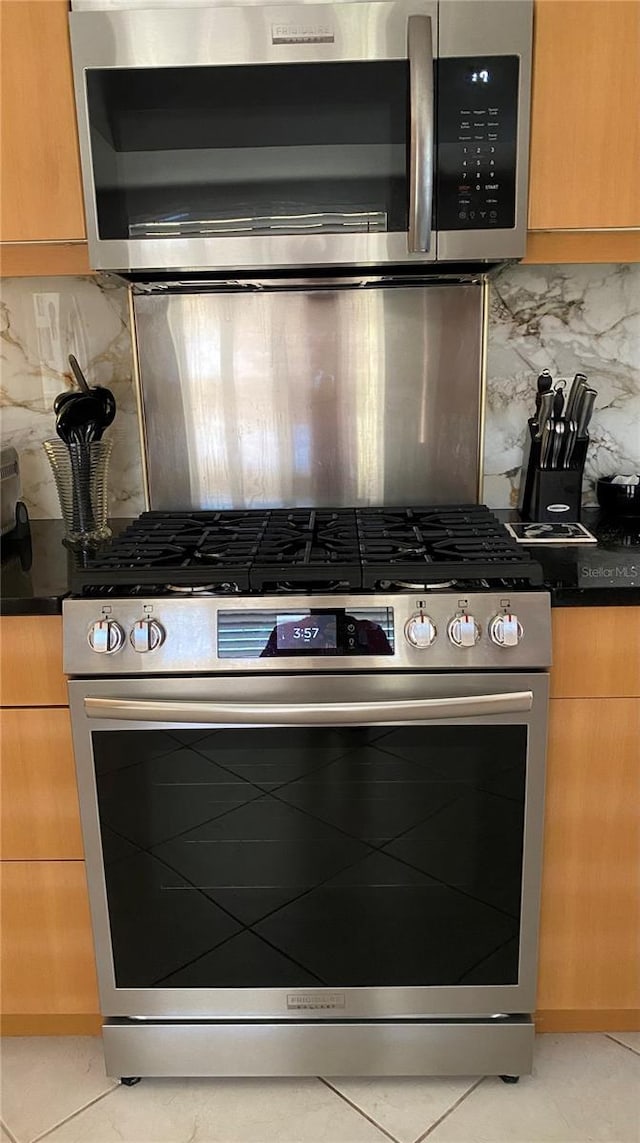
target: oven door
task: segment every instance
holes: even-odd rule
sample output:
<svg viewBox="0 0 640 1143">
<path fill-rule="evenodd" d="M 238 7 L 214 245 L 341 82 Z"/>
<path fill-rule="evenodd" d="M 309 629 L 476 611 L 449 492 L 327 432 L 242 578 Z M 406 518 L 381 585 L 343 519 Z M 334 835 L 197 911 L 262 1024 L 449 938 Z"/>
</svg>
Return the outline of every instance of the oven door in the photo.
<svg viewBox="0 0 640 1143">
<path fill-rule="evenodd" d="M 484 259 L 524 254 L 528 93 L 527 49 L 530 44 L 531 3 L 481 0 L 445 4 L 439 15 L 437 0 L 366 0 L 359 3 L 219 6 L 73 12 L 70 19 L 90 261 L 95 268 L 137 271 L 242 269 L 343 265 L 426 264 L 438 257 Z M 437 255 L 435 208 L 441 209 L 447 237 L 443 254 Z M 434 147 L 436 130 L 442 135 L 441 179 L 435 196 Z M 441 80 L 433 77 L 441 39 L 449 61 Z M 516 138 L 520 147 L 517 217 L 513 216 Z M 448 112 L 436 112 L 435 83 L 443 88 Z M 503 123 L 487 124 L 491 103 Z M 525 119 L 518 127 L 514 114 L 522 104 Z M 468 118 L 475 106 L 482 123 Z"/>
<path fill-rule="evenodd" d="M 70 682 L 70 698 L 102 1010 L 106 1016 L 225 1018 L 396 1018 L 526 1012 L 534 1007 L 548 676 L 488 674 L 436 675 L 377 672 L 354 675 L 283 675 Z"/>
</svg>

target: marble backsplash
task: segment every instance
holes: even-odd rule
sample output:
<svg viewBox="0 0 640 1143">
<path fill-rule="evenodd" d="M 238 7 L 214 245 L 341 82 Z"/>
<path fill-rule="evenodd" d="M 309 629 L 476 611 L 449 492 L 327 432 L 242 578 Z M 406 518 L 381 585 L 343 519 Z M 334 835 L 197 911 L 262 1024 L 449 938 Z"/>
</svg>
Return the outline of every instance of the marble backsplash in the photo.
<svg viewBox="0 0 640 1143">
<path fill-rule="evenodd" d="M 640 471 L 640 265 L 567 265 L 563 266 L 508 266 L 491 281 L 483 500 L 493 507 L 507 507 L 516 501 L 527 419 L 533 407 L 536 376 L 546 366 L 555 377 L 571 378 L 577 370 L 585 372 L 598 393 L 593 420 L 584 491 L 585 503 L 593 502 L 596 477 L 619 471 Z M 92 381 L 112 388 L 118 405 L 110 483 L 112 516 L 133 516 L 144 508 L 139 440 L 126 289 L 106 277 L 5 279 L 2 284 L 0 340 L 1 369 L 2 443 L 12 443 L 20 453 L 23 495 L 33 519 L 60 516 L 56 491 L 41 442 L 55 434 L 52 402 L 57 393 L 72 386 L 67 357 L 74 352 Z"/>
<path fill-rule="evenodd" d="M 592 265 L 512 266 L 501 270 L 492 281 L 488 344 L 484 476 L 484 500 L 493 508 L 516 505 L 527 419 L 533 411 L 537 376 L 544 367 L 556 378 L 572 379 L 576 371 L 584 372 L 598 393 L 590 428 L 590 441 L 583 488 L 583 502 L 596 503 L 595 482 L 600 476 L 640 471 L 640 265 Z"/>
<path fill-rule="evenodd" d="M 108 278 L 52 277 L 4 279 L 1 284 L 0 323 L 0 397 L 2 409 L 1 443 L 14 445 L 20 456 L 22 494 L 32 518 L 48 518 L 61 516 L 56 487 L 41 442 L 55 436 L 55 420 L 52 408 L 54 397 L 66 388 L 75 388 L 68 364 L 68 354 L 75 354 L 91 383 L 105 385 L 113 391 L 117 404 L 117 417 L 109 432 L 114 442 L 109 483 L 111 516 L 136 516 L 144 507 L 136 399 L 132 375 L 132 355 L 127 289 Z"/>
</svg>

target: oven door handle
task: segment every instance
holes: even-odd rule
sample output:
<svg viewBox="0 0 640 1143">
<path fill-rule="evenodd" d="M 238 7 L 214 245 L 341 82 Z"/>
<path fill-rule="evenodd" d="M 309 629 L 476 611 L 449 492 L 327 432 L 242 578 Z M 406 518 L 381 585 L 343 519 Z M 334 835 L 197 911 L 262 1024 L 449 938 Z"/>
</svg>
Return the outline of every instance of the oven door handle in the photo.
<svg viewBox="0 0 640 1143">
<path fill-rule="evenodd" d="M 395 723 L 530 712 L 533 702 L 533 691 L 527 690 L 506 693 L 383 702 L 305 703 L 239 703 L 229 702 L 142 700 L 96 697 L 86 697 L 84 701 L 85 712 L 89 718 L 129 721 L 230 724 L 243 725 L 330 725 Z"/>
<path fill-rule="evenodd" d="M 408 17 L 407 32 L 407 49 L 409 65 L 410 115 L 409 211 L 408 249 L 410 253 L 429 253 L 431 241 L 433 190 L 434 136 L 434 66 L 431 16 L 415 14 Z"/>
</svg>

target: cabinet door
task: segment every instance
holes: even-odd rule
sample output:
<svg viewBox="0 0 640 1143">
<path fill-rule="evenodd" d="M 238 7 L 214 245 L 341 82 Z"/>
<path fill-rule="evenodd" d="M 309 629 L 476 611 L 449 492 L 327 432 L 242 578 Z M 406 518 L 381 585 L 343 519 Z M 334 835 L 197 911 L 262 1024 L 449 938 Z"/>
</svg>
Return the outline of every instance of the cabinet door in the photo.
<svg viewBox="0 0 640 1143">
<path fill-rule="evenodd" d="M 618 697 L 640 697 L 640 608 L 622 606 L 594 608 L 553 608 L 552 613 L 553 645 L 553 667 L 551 673 L 551 695 L 555 698 Z"/>
<path fill-rule="evenodd" d="M 637 958 L 640 941 L 640 839 L 638 799 L 640 784 L 640 700 L 633 698 L 610 699 L 567 699 L 551 701 L 541 922 L 538 1009 L 613 1010 L 640 1008 L 640 981 Z"/>
<path fill-rule="evenodd" d="M 3 616 L 0 620 L 0 705 L 4 707 L 21 706 L 66 706 L 68 702 L 67 686 L 62 667 L 62 619 L 58 616 Z"/>
<path fill-rule="evenodd" d="M 1 59 L 2 86 L 1 147 L 2 242 L 22 242 L 84 239 L 85 231 L 69 39 L 67 0 L 2 0 Z"/>
<path fill-rule="evenodd" d="M 14 708 L 2 710 L 1 786 L 2 796 L 0 808 L 0 855 L 3 860 L 83 859 L 83 853 L 69 713 L 67 708 Z"/>
<path fill-rule="evenodd" d="M 529 229 L 591 229 L 640 226 L 640 4 L 635 0 L 538 0 L 535 10 Z"/>
<path fill-rule="evenodd" d="M 84 863 L 75 861 L 33 862 L 10 861 L 0 863 L 2 1013 L 46 1016 L 55 1015 L 96 1014 L 99 1009 Z"/>
</svg>

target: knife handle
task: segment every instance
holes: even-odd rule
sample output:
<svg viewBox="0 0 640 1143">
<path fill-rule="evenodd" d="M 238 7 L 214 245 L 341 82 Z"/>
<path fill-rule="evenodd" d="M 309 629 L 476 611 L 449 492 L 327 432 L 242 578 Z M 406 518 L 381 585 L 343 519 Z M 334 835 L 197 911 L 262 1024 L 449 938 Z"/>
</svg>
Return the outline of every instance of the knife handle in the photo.
<svg viewBox="0 0 640 1143">
<path fill-rule="evenodd" d="M 565 415 L 569 418 L 575 418 L 582 391 L 587 387 L 587 380 L 585 375 L 580 373 L 576 373 L 571 386 L 565 409 Z"/>
<path fill-rule="evenodd" d="M 564 394 L 562 388 L 556 388 L 554 392 L 553 401 L 553 416 L 557 421 L 562 415 L 564 403 Z"/>
<path fill-rule="evenodd" d="M 553 379 L 548 369 L 544 369 L 538 377 L 537 380 L 537 393 L 542 394 L 548 392 L 553 388 Z"/>
<path fill-rule="evenodd" d="M 587 429 L 590 422 L 597 393 L 594 389 L 584 389 L 579 411 L 578 424 L 578 437 L 585 437 Z"/>
<path fill-rule="evenodd" d="M 538 416 L 538 430 L 537 437 L 541 438 L 543 429 L 545 424 L 553 415 L 554 393 L 549 391 L 539 395 L 540 405 Z"/>
</svg>

